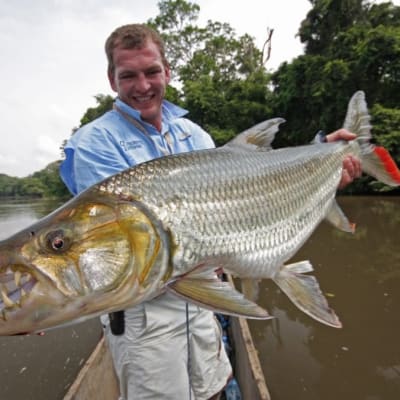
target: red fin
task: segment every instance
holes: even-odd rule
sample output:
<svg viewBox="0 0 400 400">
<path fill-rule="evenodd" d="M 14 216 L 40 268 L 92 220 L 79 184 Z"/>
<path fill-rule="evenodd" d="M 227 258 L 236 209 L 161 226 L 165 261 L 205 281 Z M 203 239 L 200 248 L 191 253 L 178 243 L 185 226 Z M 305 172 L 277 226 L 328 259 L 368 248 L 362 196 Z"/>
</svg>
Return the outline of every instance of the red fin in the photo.
<svg viewBox="0 0 400 400">
<path fill-rule="evenodd" d="M 383 147 L 376 146 L 374 149 L 374 153 L 378 156 L 384 165 L 384 167 L 386 171 L 396 182 L 400 184 L 400 171 L 395 162 L 387 150 Z"/>
</svg>

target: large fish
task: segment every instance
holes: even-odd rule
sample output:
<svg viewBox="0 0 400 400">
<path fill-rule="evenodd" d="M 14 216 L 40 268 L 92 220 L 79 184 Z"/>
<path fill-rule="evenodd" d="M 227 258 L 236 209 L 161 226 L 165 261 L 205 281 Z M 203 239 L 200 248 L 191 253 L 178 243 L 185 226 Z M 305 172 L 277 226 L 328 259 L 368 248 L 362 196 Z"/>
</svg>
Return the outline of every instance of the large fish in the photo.
<svg viewBox="0 0 400 400">
<path fill-rule="evenodd" d="M 313 270 L 308 261 L 285 265 L 325 217 L 341 230 L 352 232 L 354 228 L 339 208 L 335 200 L 335 194 L 341 178 L 343 158 L 351 153 L 361 158 L 363 170 L 390 186 L 400 185 L 400 172 L 385 150 L 370 144 L 370 123 L 363 92 L 357 92 L 350 101 L 344 127 L 358 135 L 353 142 L 316 143 L 305 146 L 273 150 L 270 145 L 282 119 L 272 119 L 244 132 L 226 145 L 219 148 L 163 157 L 137 166 L 117 174 L 86 190 L 43 219 L 0 243 L 0 335 L 35 332 L 128 307 L 169 291 L 190 301 L 220 312 L 252 318 L 269 318 L 268 313 L 219 278 L 218 274 L 222 270 L 242 278 L 268 278 L 273 280 L 299 308 L 317 320 L 334 327 L 341 327 L 340 321 L 328 305 L 314 277 L 304 274 Z"/>
</svg>

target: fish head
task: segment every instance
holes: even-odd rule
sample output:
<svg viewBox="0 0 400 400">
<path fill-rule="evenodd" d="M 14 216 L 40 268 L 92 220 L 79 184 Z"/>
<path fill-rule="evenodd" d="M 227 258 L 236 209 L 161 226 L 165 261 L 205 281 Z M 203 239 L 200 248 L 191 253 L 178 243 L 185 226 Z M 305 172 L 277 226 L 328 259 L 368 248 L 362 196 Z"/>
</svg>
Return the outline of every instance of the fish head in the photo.
<svg viewBox="0 0 400 400">
<path fill-rule="evenodd" d="M 43 219 L 0 243 L 0 335 L 30 333 L 82 320 L 107 312 L 119 310 L 138 303 L 161 287 L 161 281 L 168 268 L 168 256 L 160 229 L 140 204 L 115 199 L 109 196 L 93 196 L 85 194 L 73 199 Z"/>
</svg>

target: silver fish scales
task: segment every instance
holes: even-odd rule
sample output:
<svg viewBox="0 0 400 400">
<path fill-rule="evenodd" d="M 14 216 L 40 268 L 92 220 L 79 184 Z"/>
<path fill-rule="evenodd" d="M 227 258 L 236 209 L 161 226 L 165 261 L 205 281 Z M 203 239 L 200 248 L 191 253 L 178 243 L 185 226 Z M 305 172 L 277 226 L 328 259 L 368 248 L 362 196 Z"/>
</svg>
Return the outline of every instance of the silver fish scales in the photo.
<svg viewBox="0 0 400 400">
<path fill-rule="evenodd" d="M 141 201 L 161 220 L 165 229 L 170 229 L 174 241 L 178 249 L 174 255 L 174 269 L 177 275 L 184 273 L 194 264 L 200 263 L 204 258 L 231 257 L 231 262 L 238 265 L 233 272 L 256 278 L 265 277 L 271 278 L 282 263 L 293 255 L 325 216 L 333 201 L 341 174 L 343 156 L 351 151 L 345 143 L 333 143 L 316 146 L 306 146 L 280 151 L 241 149 L 220 148 L 212 151 L 202 151 L 164 158 L 143 164 L 129 174 L 108 179 L 95 189 L 104 192 L 122 195 L 125 199 Z M 280 124 L 282 119 L 276 119 L 273 126 Z"/>
</svg>

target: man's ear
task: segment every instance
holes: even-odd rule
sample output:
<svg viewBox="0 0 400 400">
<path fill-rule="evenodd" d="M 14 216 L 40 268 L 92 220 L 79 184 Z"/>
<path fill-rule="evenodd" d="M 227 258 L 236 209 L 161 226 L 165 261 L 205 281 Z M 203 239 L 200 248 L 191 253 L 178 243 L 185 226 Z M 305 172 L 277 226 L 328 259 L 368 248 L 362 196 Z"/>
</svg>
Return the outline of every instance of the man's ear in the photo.
<svg viewBox="0 0 400 400">
<path fill-rule="evenodd" d="M 113 72 L 109 70 L 107 72 L 109 82 L 111 87 L 114 92 L 117 92 L 117 88 L 115 80 L 115 76 Z"/>
<path fill-rule="evenodd" d="M 166 79 L 166 83 L 169 84 L 171 79 L 171 71 L 169 65 L 165 65 L 165 71 Z"/>
</svg>

